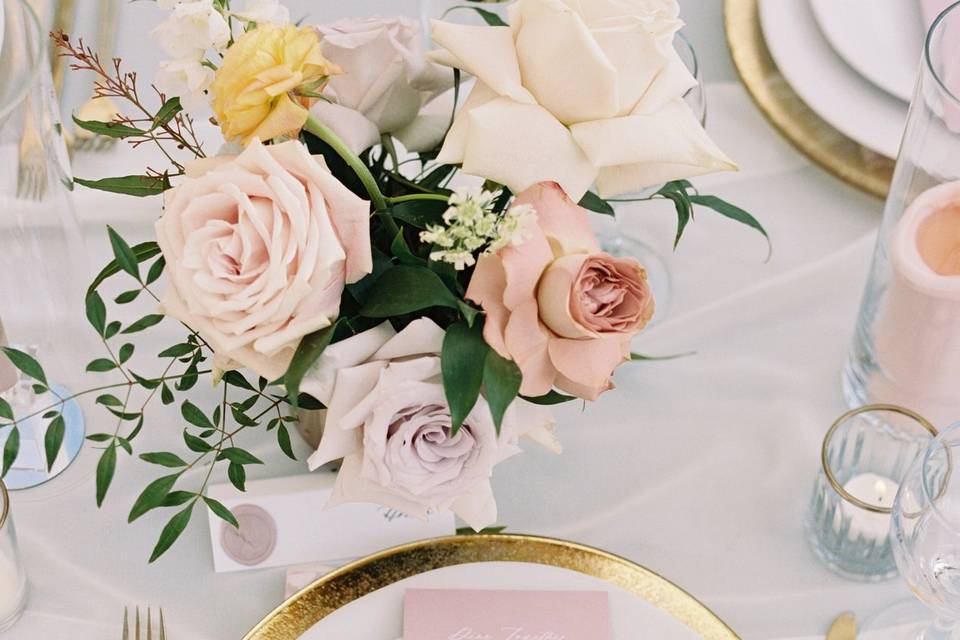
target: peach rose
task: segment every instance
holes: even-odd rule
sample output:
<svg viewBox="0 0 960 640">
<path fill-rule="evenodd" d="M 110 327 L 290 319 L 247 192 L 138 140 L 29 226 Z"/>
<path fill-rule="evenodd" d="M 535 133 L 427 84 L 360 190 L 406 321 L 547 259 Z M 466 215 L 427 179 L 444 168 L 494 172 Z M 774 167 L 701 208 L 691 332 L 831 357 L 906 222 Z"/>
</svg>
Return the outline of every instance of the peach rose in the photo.
<svg viewBox="0 0 960 640">
<path fill-rule="evenodd" d="M 573 202 L 556 183 L 540 183 L 521 193 L 514 203 L 532 205 L 538 216 L 526 225 L 524 242 L 518 246 L 508 246 L 497 253 L 481 256 L 468 288 L 467 298 L 481 305 L 487 315 L 484 330 L 485 341 L 502 356 L 513 360 L 523 373 L 522 395 L 539 396 L 555 388 L 591 401 L 613 386 L 610 379 L 615 367 L 630 358 L 629 342 L 648 322 L 654 313 L 654 302 L 643 267 L 633 258 L 616 258 L 601 251 L 589 224 L 587 211 Z"/>
<path fill-rule="evenodd" d="M 321 159 L 312 157 L 298 140 L 265 147 L 256 139 L 237 157 L 204 159 L 181 184 L 166 193 L 164 214 L 156 223 L 157 241 L 167 262 L 169 285 L 162 303 L 163 312 L 194 328 L 214 349 L 217 367 L 227 369 L 240 364 L 273 381 L 284 374 L 302 337 L 330 325 L 337 316 L 344 284 L 357 281 L 372 270 L 367 202 L 354 195 L 330 173 Z"/>
</svg>

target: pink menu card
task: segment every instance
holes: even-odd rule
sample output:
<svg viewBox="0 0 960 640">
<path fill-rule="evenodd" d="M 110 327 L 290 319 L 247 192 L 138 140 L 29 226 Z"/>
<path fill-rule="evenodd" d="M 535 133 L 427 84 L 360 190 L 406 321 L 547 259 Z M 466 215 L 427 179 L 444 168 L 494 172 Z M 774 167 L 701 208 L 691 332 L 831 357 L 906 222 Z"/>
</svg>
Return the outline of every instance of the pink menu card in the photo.
<svg viewBox="0 0 960 640">
<path fill-rule="evenodd" d="M 405 595 L 403 640 L 610 640 L 611 635 L 608 593 L 601 591 L 541 591 L 409 589 Z"/>
</svg>

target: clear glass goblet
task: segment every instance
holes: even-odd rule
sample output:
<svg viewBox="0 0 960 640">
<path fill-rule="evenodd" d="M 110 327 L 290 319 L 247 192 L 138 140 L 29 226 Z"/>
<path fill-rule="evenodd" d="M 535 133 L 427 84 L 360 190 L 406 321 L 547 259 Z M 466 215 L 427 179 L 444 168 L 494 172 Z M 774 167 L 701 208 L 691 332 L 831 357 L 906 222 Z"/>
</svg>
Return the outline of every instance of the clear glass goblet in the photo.
<svg viewBox="0 0 960 640">
<path fill-rule="evenodd" d="M 960 423 L 956 423 L 933 440 L 911 465 L 894 502 L 891 534 L 894 554 L 899 570 L 916 597 L 933 611 L 934 619 L 919 636 L 922 640 L 947 640 L 953 636 L 960 620 L 960 468 Z"/>
</svg>

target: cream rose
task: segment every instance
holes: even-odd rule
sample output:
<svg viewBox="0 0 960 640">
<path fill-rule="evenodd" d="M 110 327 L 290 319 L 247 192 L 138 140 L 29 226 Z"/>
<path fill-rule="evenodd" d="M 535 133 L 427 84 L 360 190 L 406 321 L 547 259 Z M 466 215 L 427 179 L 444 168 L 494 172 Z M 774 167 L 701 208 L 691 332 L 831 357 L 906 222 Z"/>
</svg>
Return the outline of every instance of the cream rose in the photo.
<svg viewBox="0 0 960 640">
<path fill-rule="evenodd" d="M 500 182 L 517 193 L 541 181 L 557 181 L 576 202 L 594 182 L 604 197 L 636 190 L 673 180 L 736 167 L 709 138 L 681 96 L 696 83 L 673 48 L 674 35 L 682 25 L 676 0 L 520 0 L 509 7 L 510 27 L 482 27 L 432 21 L 432 37 L 443 48 L 427 55 L 433 61 L 464 70 L 476 76 L 478 82 L 461 108 L 437 161 L 462 165 L 465 172 Z"/>
<path fill-rule="evenodd" d="M 456 435 L 451 434 L 451 418 L 440 377 L 440 351 L 445 332 L 432 321 L 423 317 L 396 334 L 389 322 L 328 347 L 300 388 L 328 406 L 323 436 L 317 451 L 308 459 L 311 471 L 332 460 L 343 459 L 330 504 L 346 502 L 372 502 L 395 508 L 414 517 L 425 518 L 430 511 L 451 509 L 477 531 L 496 522 L 497 510 L 490 483 L 493 466 L 521 451 L 517 443 L 523 435 L 559 453 L 553 434 L 554 423 L 547 408 L 516 400 L 504 416 L 498 438 L 487 402 L 481 397 Z"/>
<path fill-rule="evenodd" d="M 191 176 L 166 194 L 164 213 L 156 224 L 157 241 L 167 262 L 169 285 L 162 302 L 163 312 L 191 326 L 212 346 L 221 369 L 242 365 L 273 381 L 284 374 L 302 336 L 328 326 L 337 317 L 343 285 L 357 281 L 372 270 L 368 220 L 369 204 L 353 194 L 330 174 L 322 160 L 311 156 L 298 140 L 265 147 L 256 139 L 238 156 L 210 158 L 191 170 Z"/>
<path fill-rule="evenodd" d="M 321 101 L 312 107 L 313 114 L 330 127 L 357 152 L 376 144 L 383 133 L 394 134 L 410 151 L 424 151 L 434 148 L 442 139 L 448 125 L 453 104 L 440 101 L 444 109 L 423 108 L 453 84 L 453 76 L 450 71 L 427 61 L 422 57 L 419 25 L 407 17 L 387 18 L 347 19 L 317 27 L 324 56 L 343 70 L 343 74 L 332 78 L 324 92 L 330 101 Z"/>
<path fill-rule="evenodd" d="M 556 387 L 567 393 L 591 400 L 612 387 L 611 376 L 617 366 L 630 358 L 630 340 L 651 320 L 655 306 L 643 267 L 633 258 L 616 258 L 601 251 L 589 224 L 587 211 L 570 200 L 556 183 L 541 183 L 520 194 L 513 205 L 531 205 L 538 215 L 527 220 L 522 243 L 479 258 L 465 297 L 481 305 L 485 312 L 484 337 L 487 343 L 503 357 L 514 360 L 523 374 L 521 394 L 538 397 Z"/>
</svg>

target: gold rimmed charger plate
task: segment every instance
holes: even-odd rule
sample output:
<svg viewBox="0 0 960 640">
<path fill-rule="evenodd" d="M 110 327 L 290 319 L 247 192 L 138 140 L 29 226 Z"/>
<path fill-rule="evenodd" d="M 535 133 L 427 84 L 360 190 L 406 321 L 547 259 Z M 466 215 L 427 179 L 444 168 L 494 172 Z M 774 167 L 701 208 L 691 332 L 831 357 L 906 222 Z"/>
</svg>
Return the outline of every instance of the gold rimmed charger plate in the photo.
<svg viewBox="0 0 960 640">
<path fill-rule="evenodd" d="M 818 115 L 794 92 L 778 69 L 765 42 L 759 18 L 759 0 L 725 0 L 725 29 L 734 64 L 747 90 L 766 118 L 796 147 L 813 161 L 844 181 L 877 197 L 884 198 L 888 192 L 894 168 L 893 160 L 870 150 L 841 133 Z"/>
<path fill-rule="evenodd" d="M 645 568 L 620 557 L 589 547 L 570 542 L 540 537 L 500 534 L 496 535 L 456 536 L 413 543 L 385 551 L 355 562 L 325 576 L 292 597 L 271 613 L 246 636 L 243 640 L 296 640 L 322 619 L 355 600 L 398 581 L 441 568 L 473 563 L 492 562 L 529 563 L 557 567 L 597 578 L 625 590 L 650 603 L 685 625 L 706 640 L 739 640 L 738 636 L 720 619 L 696 599 L 669 581 Z"/>
</svg>

